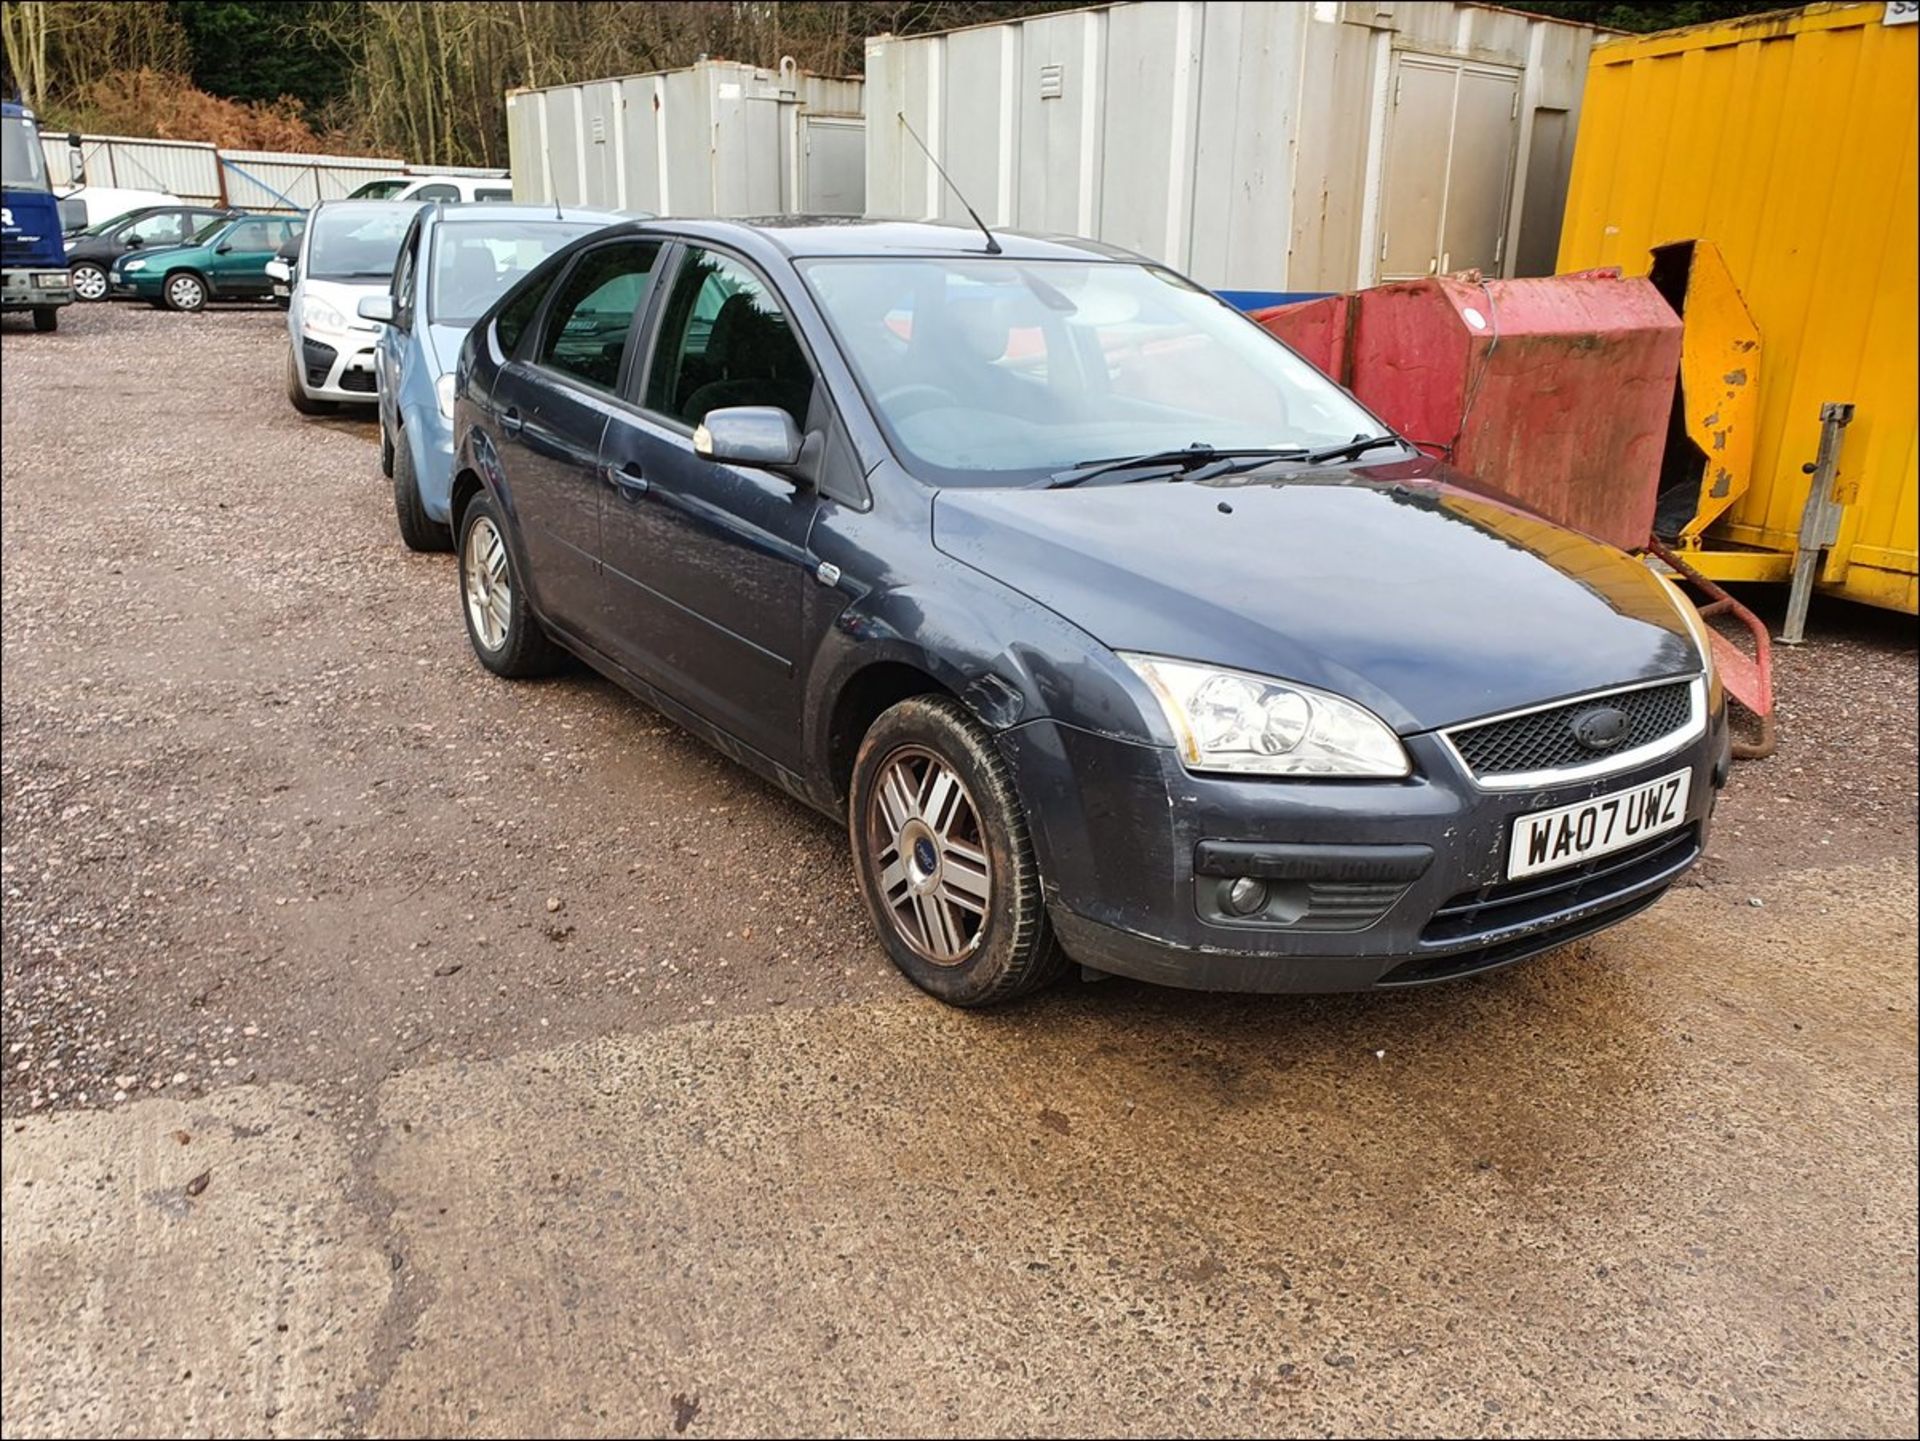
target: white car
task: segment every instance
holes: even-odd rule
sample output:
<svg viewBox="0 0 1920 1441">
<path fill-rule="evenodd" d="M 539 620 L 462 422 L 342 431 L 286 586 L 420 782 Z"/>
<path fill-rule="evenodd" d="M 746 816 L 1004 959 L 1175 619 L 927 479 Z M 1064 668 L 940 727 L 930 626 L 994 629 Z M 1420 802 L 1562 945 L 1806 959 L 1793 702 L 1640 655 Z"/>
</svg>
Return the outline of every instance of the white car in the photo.
<svg viewBox="0 0 1920 1441">
<path fill-rule="evenodd" d="M 503 176 L 437 175 L 387 177 L 366 182 L 352 192 L 349 198 L 406 201 L 485 202 L 511 202 L 513 198 L 511 179 Z"/>
<path fill-rule="evenodd" d="M 69 236 L 100 225 L 139 209 L 168 206 L 179 207 L 187 204 L 171 192 L 83 185 L 64 188 L 57 192 L 62 231 Z"/>
<path fill-rule="evenodd" d="M 389 292 L 397 254 L 419 205 L 411 202 L 347 200 L 325 202 L 311 210 L 293 273 L 288 312 L 287 394 L 295 410 L 308 415 L 329 413 L 341 404 L 374 405 L 378 398 L 374 349 L 380 327 L 358 316 L 360 299 Z"/>
</svg>

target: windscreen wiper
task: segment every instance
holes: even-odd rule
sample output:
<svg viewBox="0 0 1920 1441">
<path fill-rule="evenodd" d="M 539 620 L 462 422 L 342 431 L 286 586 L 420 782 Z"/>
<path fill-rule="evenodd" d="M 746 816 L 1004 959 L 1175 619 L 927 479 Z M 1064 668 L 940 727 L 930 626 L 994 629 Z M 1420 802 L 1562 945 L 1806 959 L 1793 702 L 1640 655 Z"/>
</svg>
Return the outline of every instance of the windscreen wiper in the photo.
<svg viewBox="0 0 1920 1441">
<path fill-rule="evenodd" d="M 1329 461 L 1354 458 L 1367 451 L 1389 445 L 1404 447 L 1407 443 L 1394 433 L 1385 433 L 1368 437 L 1358 437 L 1346 444 L 1305 452 L 1298 457 L 1308 464 L 1316 464 Z"/>
<path fill-rule="evenodd" d="M 1045 488 L 1067 488 L 1106 474 L 1131 470 L 1147 472 L 1133 479 L 1145 480 L 1161 474 L 1184 475 L 1219 462 L 1250 458 L 1265 459 L 1305 459 L 1310 454 L 1297 448 L 1217 448 L 1200 442 L 1184 448 L 1087 461 L 1051 476 Z"/>
</svg>

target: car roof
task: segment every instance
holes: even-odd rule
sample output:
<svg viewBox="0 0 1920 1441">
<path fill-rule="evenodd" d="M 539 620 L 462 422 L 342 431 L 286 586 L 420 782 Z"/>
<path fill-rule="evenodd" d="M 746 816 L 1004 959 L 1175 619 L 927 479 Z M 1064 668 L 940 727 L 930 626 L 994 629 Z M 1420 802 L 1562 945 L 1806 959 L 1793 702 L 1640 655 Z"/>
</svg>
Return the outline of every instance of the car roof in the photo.
<svg viewBox="0 0 1920 1441">
<path fill-rule="evenodd" d="M 373 214 L 384 212 L 402 212 L 412 214 L 430 202 L 415 200 L 330 199 L 318 203 L 308 214 L 313 214 L 323 210 L 329 213 L 343 212 Z"/>
<path fill-rule="evenodd" d="M 439 201 L 430 203 L 429 217 L 436 223 L 481 224 L 501 220 L 520 222 L 557 221 L 568 223 L 594 223 L 609 225 L 631 220 L 635 217 L 616 212 L 586 207 L 561 207 L 558 212 L 553 204 L 526 204 L 514 202 L 463 202 Z"/>
<path fill-rule="evenodd" d="M 790 258 L 831 256 L 896 257 L 912 255 L 977 258 L 985 254 L 985 240 L 979 228 L 969 223 L 916 220 L 871 220 L 831 216 L 778 216 L 724 220 L 667 218 L 635 222 L 635 230 L 667 230 L 693 238 L 709 238 L 771 249 Z M 993 228 L 992 233 L 1004 259 L 1140 262 L 1146 258 L 1126 249 L 1086 238 Z"/>
</svg>

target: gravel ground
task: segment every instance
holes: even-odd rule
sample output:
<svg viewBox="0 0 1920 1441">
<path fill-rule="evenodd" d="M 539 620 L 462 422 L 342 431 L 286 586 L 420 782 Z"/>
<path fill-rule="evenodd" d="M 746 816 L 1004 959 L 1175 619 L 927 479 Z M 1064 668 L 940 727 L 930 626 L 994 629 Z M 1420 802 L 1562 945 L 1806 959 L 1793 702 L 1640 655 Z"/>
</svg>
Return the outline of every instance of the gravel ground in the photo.
<svg viewBox="0 0 1920 1441">
<path fill-rule="evenodd" d="M 688 1107 L 707 1073 L 694 1037 L 711 1035 L 729 1057 L 774 1046 L 777 1093 L 809 1097 L 826 1131 L 853 1126 L 825 1173 L 869 1145 L 930 1146 L 918 1184 L 967 1185 L 1009 1157 L 965 1148 L 1003 1124 L 1091 1148 L 1113 1096 L 1075 1095 L 1090 1056 L 1163 1107 L 1134 1184 L 1202 1174 L 1178 1084 L 1243 1117 L 1234 1133 L 1300 1151 L 1272 1184 L 1315 1175 L 1359 1205 L 1400 1193 L 1393 1167 L 1442 1133 L 1463 1148 L 1465 1173 L 1423 1173 L 1416 1187 L 1469 1192 L 1495 1161 L 1537 1178 L 1584 1156 L 1564 1128 L 1616 1137 L 1628 1154 L 1707 1168 L 1662 1182 L 1694 1198 L 1743 1195 L 1765 1175 L 1880 1176 L 1909 1202 L 1874 1236 L 1851 1189 L 1791 1229 L 1835 1251 L 1718 1281 L 1766 1327 L 1785 1279 L 1798 1297 L 1837 1287 L 1870 1318 L 1807 1320 L 1790 1359 L 1688 1423 L 1722 1431 L 1819 1422 L 1890 1432 L 1912 1416 L 1913 912 L 1917 737 L 1914 621 L 1817 601 L 1810 645 L 1779 652 L 1780 755 L 1736 768 L 1706 860 L 1675 899 L 1616 935 L 1496 977 L 1410 996 L 1244 1004 L 1115 984 L 1070 988 L 990 1023 L 953 1019 L 907 990 L 871 939 L 837 828 L 734 767 L 596 677 L 503 685 L 473 663 L 458 616 L 452 560 L 400 547 L 369 419 L 302 420 L 280 395 L 283 317 L 263 309 L 181 315 L 87 306 L 46 337 L 9 318 L 4 337 L 3 861 L 4 1111 L 17 1138 L 69 1135 L 165 1157 L 106 1128 L 152 1116 L 232 1115 L 235 1138 L 293 1114 L 324 1130 L 341 1158 L 318 1184 L 342 1194 L 375 1259 L 394 1246 L 395 1291 L 383 1305 L 363 1378 L 302 1424 L 356 1430 L 456 1280 L 402 1272 L 394 1197 L 472 1156 L 410 1162 L 403 1138 L 471 1083 L 498 1086 L 484 1125 L 522 1147 L 521 1118 L 585 1156 L 519 1156 L 530 1186 L 641 1141 L 582 1120 L 619 1073 L 674 1087 L 678 1141 L 619 1162 L 637 1172 L 724 1133 L 724 1100 Z M 1018 1114 L 960 1113 L 934 1141 L 867 1125 L 841 1095 L 910 1094 L 923 1046 Z M 1139 1225 L 1169 1248 L 1245 1209 L 1244 1198 L 1172 1183 L 1166 1205 L 1111 1214 L 1052 1172 L 1035 1194 L 1098 1229 Z M 1726 1358 L 1687 1352 L 1705 1334 L 1677 1290 L 1609 1350 L 1568 1352 L 1576 1389 L 1649 1344 L 1710 1375 Z M 1338 1370 L 1392 1311 L 1329 1281 L 1300 1343 Z M 1238 1276 L 1264 1220 L 1246 1209 L 1245 1228 L 1155 1282 L 1203 1318 L 1223 1267 Z M 1631 1259 L 1654 1223 L 1634 1210 L 1549 1243 L 1603 1277 Z M 1731 1079 L 1752 1063 L 1798 1093 L 1833 1087 L 1832 1111 L 1759 1121 Z M 1618 1401 L 1562 1415 L 1566 1425 L 1647 1431 L 1678 1423 L 1621 1374 Z M 1431 1087 L 1410 1073 L 1391 1095 L 1341 1080 L 1379 1044 L 1431 1056 Z M 821 1284 L 778 1248 L 804 1231 L 804 1199 L 791 1212 L 739 1217 L 769 1234 L 786 1297 Z M 1291 1271 L 1346 1265 L 1332 1218 L 1295 1216 Z M 682 1200 L 691 1236 L 765 1177 L 730 1171 Z M 1482 1265 L 1465 1218 L 1457 1256 L 1422 1261 L 1417 1233 L 1392 1241 L 1435 1285 Z M 834 1419 L 759 1393 L 722 1428 Z M 1329 1426 L 1428 1415 L 1491 1429 L 1498 1411 L 1367 1411 L 1316 1412 Z M 1731 1214 L 1711 1200 L 1672 1242 L 1682 1272 L 1717 1264 L 1689 1254 Z M 539 1294 L 570 1249 L 553 1239 L 523 1286 L 548 1344 L 558 1323 Z M 1148 1411 L 1135 1429 L 1215 1429 L 1260 1413 Z M 1818 988 L 1771 958 L 1848 955 L 1845 984 Z M 1520 1187 L 1496 1247 L 1526 1246 L 1542 1192 Z M 1031 1425 L 1085 1430 L 1125 1420 L 1110 1407 L 1031 1414 Z M 687 1418 L 693 1386 L 661 1360 L 661 1415 Z M 1516 1279 L 1474 1324 L 1494 1324 L 1539 1277 L 1511 1257 Z M 1538 1304 L 1577 1328 L 1589 1307 L 1576 1286 Z M 1804 1362 L 1836 1390 L 1767 1389 Z M 1905 1390 L 1866 1369 L 1858 1350 L 1905 1368 Z M 873 1074 L 857 1076 L 864 1016 L 874 1019 Z M 1281 1394 L 1291 1361 L 1235 1403 Z M 1683 1105 L 1648 1115 L 1648 1076 Z M 771 1103 L 750 1123 L 803 1134 Z M 1523 1100 L 1496 1053 L 1532 1068 Z M 1200 1319 L 1191 1344 L 1237 1354 Z M 1108 1294 L 1094 1284 L 1072 1314 L 1098 1314 Z M 574 1090 L 519 1106 L 554 1075 Z M 1842 923 L 1856 907 L 1881 918 L 1855 936 Z M 1014 1275 L 1057 1262 L 995 1256 Z M 487 1429 L 449 1410 L 433 1426 Z M 522 1425 L 560 1414 L 504 1407 Z"/>
<path fill-rule="evenodd" d="M 7 324 L 5 479 L 5 1110 L 111 1103 L 120 1094 L 307 1077 L 354 1092 L 402 1063 L 482 1056 L 558 1036 L 793 1001 L 831 1001 L 894 984 L 868 934 L 836 830 L 586 672 L 537 685 L 501 685 L 473 663 L 459 618 L 452 557 L 411 555 L 400 546 L 368 419 L 302 420 L 278 392 L 284 327 L 278 311 L 215 312 L 198 319 L 117 307 L 81 310 L 47 345 Z"/>
</svg>

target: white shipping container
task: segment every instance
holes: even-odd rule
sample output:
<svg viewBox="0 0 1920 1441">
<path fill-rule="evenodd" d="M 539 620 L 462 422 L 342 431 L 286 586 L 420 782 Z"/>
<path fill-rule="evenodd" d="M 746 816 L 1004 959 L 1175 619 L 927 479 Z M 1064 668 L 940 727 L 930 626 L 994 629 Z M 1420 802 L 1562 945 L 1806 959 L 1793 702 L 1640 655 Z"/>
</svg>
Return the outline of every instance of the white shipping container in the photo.
<svg viewBox="0 0 1920 1441">
<path fill-rule="evenodd" d="M 901 122 L 911 125 L 990 225 L 1090 236 L 1161 259 L 1213 288 L 1258 294 L 1330 291 L 1473 267 L 1498 276 L 1551 273 L 1593 28 L 1486 6 L 1435 0 L 1316 0 L 1310 3 L 1155 0 L 1063 12 L 925 36 L 867 40 L 866 213 L 873 216 L 966 218 Z"/>
<path fill-rule="evenodd" d="M 507 99 L 509 150 L 516 199 L 685 216 L 741 216 L 806 213 L 859 215 L 864 205 L 865 162 L 860 139 L 862 82 L 814 76 L 785 63 L 778 71 L 727 61 L 702 61 L 689 68 L 510 93 Z"/>
</svg>

